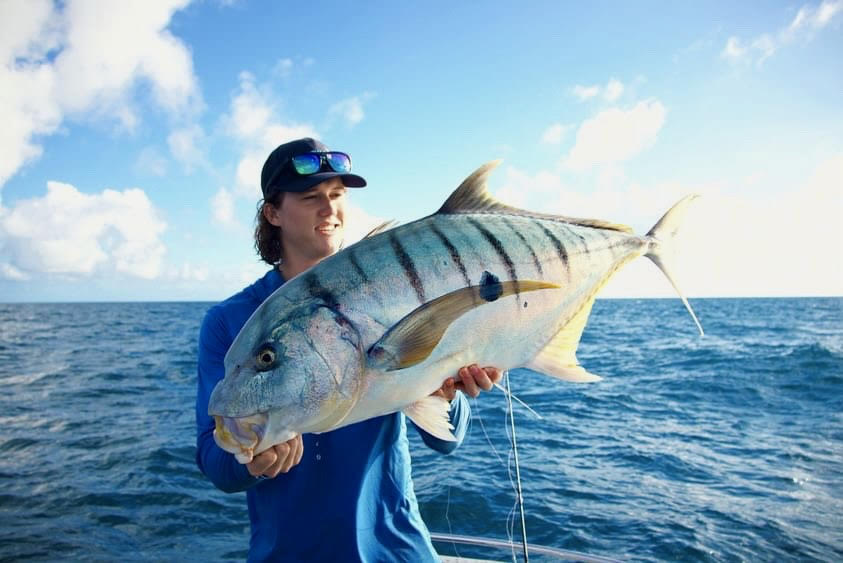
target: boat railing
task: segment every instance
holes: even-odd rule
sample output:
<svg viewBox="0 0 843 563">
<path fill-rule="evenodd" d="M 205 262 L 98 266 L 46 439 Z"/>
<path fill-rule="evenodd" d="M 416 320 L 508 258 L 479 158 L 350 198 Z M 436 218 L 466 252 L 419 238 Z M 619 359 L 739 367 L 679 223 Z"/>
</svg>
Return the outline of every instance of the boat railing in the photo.
<svg viewBox="0 0 843 563">
<path fill-rule="evenodd" d="M 467 545 L 496 549 L 502 549 L 519 554 L 523 551 L 523 544 L 500 539 L 478 537 L 434 532 L 429 534 L 434 542 Z M 551 547 L 528 543 L 527 548 L 528 553 L 553 557 L 565 561 L 576 561 L 586 563 L 620 563 L 619 560 Z"/>
</svg>

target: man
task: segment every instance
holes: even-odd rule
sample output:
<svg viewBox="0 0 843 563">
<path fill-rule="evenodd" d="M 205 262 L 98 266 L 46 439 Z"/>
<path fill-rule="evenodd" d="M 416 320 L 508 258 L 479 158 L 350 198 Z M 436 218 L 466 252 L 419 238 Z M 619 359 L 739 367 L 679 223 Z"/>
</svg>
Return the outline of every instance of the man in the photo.
<svg viewBox="0 0 843 563">
<path fill-rule="evenodd" d="M 350 173 L 351 163 L 347 154 L 331 151 L 315 139 L 305 138 L 280 145 L 269 156 L 262 170 L 261 184 L 264 198 L 258 212 L 254 243 L 263 260 L 274 266 L 260 280 L 207 311 L 200 333 L 196 413 L 197 423 L 197 466 L 219 488 L 227 492 L 246 491 L 251 525 L 249 560 L 366 561 L 428 561 L 437 559 L 427 530 L 420 517 L 410 475 L 410 460 L 404 414 L 396 413 L 371 419 L 326 433 L 301 435 L 268 449 L 243 466 L 213 441 L 214 420 L 207 414 L 210 393 L 224 374 L 223 359 L 233 340 L 251 314 L 278 286 L 339 250 L 343 241 L 346 189 L 366 186 L 364 178 Z M 460 389 L 473 397 L 501 378 L 500 370 L 473 365 L 462 368 L 436 392 L 451 401 L 450 415 L 458 442 L 444 442 L 418 429 L 426 445 L 442 453 L 449 453 L 461 443 L 468 425 L 470 408 Z"/>
</svg>

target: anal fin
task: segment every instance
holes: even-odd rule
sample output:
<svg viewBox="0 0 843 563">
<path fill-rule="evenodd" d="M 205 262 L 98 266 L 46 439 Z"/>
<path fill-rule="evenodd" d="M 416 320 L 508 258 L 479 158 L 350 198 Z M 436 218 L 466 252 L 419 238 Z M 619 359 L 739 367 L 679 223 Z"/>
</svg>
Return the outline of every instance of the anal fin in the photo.
<svg viewBox="0 0 843 563">
<path fill-rule="evenodd" d="M 591 297 L 582 307 L 578 313 L 564 326 L 526 367 L 533 370 L 565 381 L 581 383 L 600 381 L 601 377 L 588 372 L 577 363 L 576 351 L 594 302 L 595 297 Z"/>
</svg>

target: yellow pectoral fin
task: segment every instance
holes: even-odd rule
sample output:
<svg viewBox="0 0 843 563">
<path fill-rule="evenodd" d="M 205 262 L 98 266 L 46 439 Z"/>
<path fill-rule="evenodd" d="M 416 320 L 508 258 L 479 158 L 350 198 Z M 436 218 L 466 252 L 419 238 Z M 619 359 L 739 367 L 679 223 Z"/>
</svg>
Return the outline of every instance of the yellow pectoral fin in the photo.
<svg viewBox="0 0 843 563">
<path fill-rule="evenodd" d="M 594 302 L 593 296 L 568 323 L 557 333 L 545 347 L 526 367 L 539 372 L 567 381 L 581 383 L 599 381 L 601 377 L 588 372 L 577 363 L 576 351 Z"/>
<path fill-rule="evenodd" d="M 388 371 L 410 367 L 424 361 L 432 352 L 449 326 L 459 317 L 475 308 L 509 295 L 544 289 L 559 289 L 559 285 L 550 282 L 526 280 L 501 282 L 493 275 L 485 272 L 480 284 L 459 289 L 420 306 L 391 327 L 368 351 L 368 362 L 371 367 Z"/>
</svg>

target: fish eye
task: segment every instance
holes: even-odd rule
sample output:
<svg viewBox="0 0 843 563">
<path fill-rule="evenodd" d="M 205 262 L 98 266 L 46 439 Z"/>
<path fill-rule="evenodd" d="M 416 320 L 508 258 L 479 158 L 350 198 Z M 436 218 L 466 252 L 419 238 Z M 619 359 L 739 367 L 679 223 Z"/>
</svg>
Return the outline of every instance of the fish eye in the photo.
<svg viewBox="0 0 843 563">
<path fill-rule="evenodd" d="M 274 366 L 276 359 L 276 351 L 272 345 L 264 345 L 257 353 L 255 359 L 256 367 L 258 371 L 265 371 L 270 369 Z"/>
</svg>

